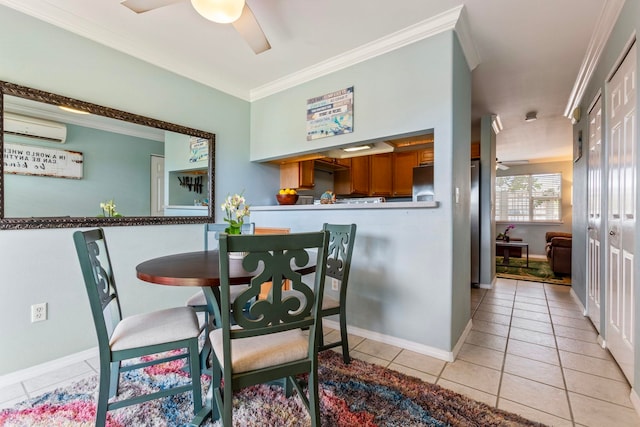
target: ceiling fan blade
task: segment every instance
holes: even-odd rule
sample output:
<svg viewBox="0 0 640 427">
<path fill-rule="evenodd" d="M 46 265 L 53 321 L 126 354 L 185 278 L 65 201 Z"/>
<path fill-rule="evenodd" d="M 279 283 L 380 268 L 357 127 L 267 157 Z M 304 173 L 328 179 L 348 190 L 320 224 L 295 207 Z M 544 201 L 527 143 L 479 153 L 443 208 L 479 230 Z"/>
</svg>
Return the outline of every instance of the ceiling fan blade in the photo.
<svg viewBox="0 0 640 427">
<path fill-rule="evenodd" d="M 125 0 L 120 3 L 136 13 L 142 13 L 159 8 L 180 2 L 185 0 Z"/>
<path fill-rule="evenodd" d="M 524 165 L 529 164 L 529 161 L 527 160 L 515 160 L 511 161 L 504 161 L 505 164 L 512 165 L 512 166 L 519 165 Z"/>
<path fill-rule="evenodd" d="M 239 19 L 232 23 L 235 28 L 245 40 L 256 54 L 258 54 L 270 49 L 271 46 L 249 6 L 245 3 L 243 11 Z"/>
<path fill-rule="evenodd" d="M 499 163 L 496 164 L 496 168 L 502 170 L 508 170 L 509 168 L 509 166 L 503 164 L 499 162 Z"/>
</svg>

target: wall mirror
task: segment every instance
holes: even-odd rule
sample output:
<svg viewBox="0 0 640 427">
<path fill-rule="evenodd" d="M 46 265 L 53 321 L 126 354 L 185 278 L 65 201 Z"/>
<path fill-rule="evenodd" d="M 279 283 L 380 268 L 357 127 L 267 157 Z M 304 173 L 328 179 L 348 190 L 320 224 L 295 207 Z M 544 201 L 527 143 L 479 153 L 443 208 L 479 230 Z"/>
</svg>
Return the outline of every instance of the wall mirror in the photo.
<svg viewBox="0 0 640 427">
<path fill-rule="evenodd" d="M 214 134 L 6 82 L 0 82 L 0 112 L 2 116 L 0 138 L 0 152 L 3 158 L 0 164 L 0 229 L 66 228 L 101 226 L 181 224 L 213 222 L 215 199 L 214 189 L 215 141 Z M 115 205 L 115 209 L 108 208 L 111 200 Z"/>
</svg>

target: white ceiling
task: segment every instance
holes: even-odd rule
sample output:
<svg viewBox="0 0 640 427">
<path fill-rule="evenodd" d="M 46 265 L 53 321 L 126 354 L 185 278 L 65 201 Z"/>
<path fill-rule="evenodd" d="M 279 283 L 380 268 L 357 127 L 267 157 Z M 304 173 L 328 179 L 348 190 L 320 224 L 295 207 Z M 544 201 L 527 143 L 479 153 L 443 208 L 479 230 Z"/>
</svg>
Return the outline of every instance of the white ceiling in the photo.
<svg viewBox="0 0 640 427">
<path fill-rule="evenodd" d="M 247 0 L 271 44 L 270 50 L 256 56 L 231 25 L 216 24 L 199 17 L 188 0 L 139 15 L 119 4 L 121 0 L 0 0 L 0 3 L 230 94 L 249 100 L 321 65 L 325 67 L 338 57 L 364 50 L 365 46 L 464 4 L 469 33 L 480 63 L 472 72 L 472 115 L 475 122 L 483 114 L 499 114 L 505 129 L 497 136 L 497 156 L 503 161 L 527 159 L 532 160 L 570 159 L 572 155 L 572 124 L 564 115 L 593 34 L 601 21 L 606 0 L 398 0 Z M 529 124 L 524 121 L 525 113 L 532 110 L 538 111 L 538 120 Z"/>
</svg>

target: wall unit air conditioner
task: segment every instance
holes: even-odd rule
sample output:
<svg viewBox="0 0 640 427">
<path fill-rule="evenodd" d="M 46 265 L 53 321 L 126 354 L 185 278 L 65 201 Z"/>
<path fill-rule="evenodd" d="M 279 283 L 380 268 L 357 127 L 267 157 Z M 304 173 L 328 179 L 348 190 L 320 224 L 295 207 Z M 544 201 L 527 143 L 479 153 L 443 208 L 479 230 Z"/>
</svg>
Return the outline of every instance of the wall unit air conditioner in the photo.
<svg viewBox="0 0 640 427">
<path fill-rule="evenodd" d="M 61 123 L 5 112 L 4 115 L 4 130 L 5 134 L 9 134 L 49 141 L 59 143 L 63 143 L 66 141 L 67 129 L 66 125 Z"/>
</svg>

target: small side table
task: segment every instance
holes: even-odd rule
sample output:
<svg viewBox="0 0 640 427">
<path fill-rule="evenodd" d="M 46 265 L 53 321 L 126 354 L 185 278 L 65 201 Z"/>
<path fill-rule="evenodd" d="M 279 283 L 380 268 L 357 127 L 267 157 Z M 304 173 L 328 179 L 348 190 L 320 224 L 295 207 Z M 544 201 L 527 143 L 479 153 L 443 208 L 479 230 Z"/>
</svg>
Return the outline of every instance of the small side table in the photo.
<svg viewBox="0 0 640 427">
<path fill-rule="evenodd" d="M 522 242 L 508 242 L 500 241 L 502 242 L 496 243 L 496 247 L 500 246 L 503 250 L 503 263 L 500 265 L 506 266 L 510 266 L 509 262 L 510 250 L 509 252 L 510 247 L 515 247 L 524 248 L 526 253 L 526 268 L 529 268 L 529 247 L 528 243 Z"/>
</svg>

